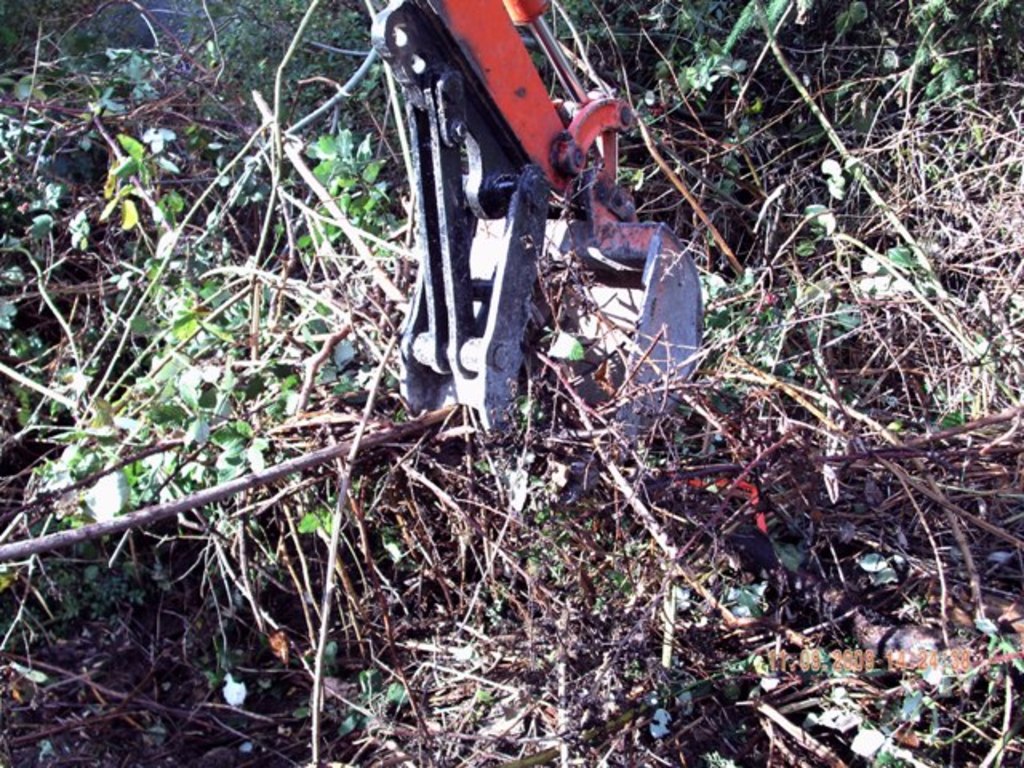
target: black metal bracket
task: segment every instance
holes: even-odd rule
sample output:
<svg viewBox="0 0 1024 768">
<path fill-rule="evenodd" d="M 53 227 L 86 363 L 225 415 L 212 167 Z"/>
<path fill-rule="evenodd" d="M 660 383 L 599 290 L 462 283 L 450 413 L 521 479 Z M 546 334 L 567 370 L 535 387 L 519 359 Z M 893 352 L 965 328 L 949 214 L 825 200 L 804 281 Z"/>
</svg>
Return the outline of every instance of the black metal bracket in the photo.
<svg viewBox="0 0 1024 768">
<path fill-rule="evenodd" d="M 505 421 L 523 359 L 522 342 L 530 312 L 538 254 L 543 247 L 550 189 L 542 170 L 531 164 L 468 67 L 458 48 L 433 13 L 412 0 L 391 5 L 374 22 L 374 44 L 395 73 L 405 93 L 416 191 L 415 237 L 421 260 L 416 288 L 401 340 L 403 394 L 412 409 L 434 408 L 452 400 L 475 407 L 486 427 L 499 426 Z M 503 236 L 492 246 L 497 252 L 492 273 L 481 276 L 472 261 L 472 245 L 479 219 L 505 219 Z"/>
</svg>

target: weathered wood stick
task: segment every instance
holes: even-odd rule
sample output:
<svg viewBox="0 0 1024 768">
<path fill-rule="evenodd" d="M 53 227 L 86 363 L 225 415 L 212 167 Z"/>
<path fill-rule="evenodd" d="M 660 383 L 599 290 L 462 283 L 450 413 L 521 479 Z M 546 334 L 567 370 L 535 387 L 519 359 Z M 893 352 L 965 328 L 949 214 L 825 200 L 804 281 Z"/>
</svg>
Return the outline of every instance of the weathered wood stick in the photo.
<svg viewBox="0 0 1024 768">
<path fill-rule="evenodd" d="M 352 446 L 352 440 L 347 440 L 212 487 L 171 502 L 153 505 L 105 521 L 89 524 L 76 529 L 60 531 L 35 538 L 0 545 L 0 562 L 22 559 L 96 538 L 150 525 L 161 520 L 226 499 L 240 492 L 272 483 L 291 474 L 307 470 L 348 454 Z M 384 446 L 409 438 L 441 422 L 452 412 L 452 408 L 442 408 L 405 423 L 395 425 L 363 436 L 359 446 L 361 450 Z"/>
</svg>

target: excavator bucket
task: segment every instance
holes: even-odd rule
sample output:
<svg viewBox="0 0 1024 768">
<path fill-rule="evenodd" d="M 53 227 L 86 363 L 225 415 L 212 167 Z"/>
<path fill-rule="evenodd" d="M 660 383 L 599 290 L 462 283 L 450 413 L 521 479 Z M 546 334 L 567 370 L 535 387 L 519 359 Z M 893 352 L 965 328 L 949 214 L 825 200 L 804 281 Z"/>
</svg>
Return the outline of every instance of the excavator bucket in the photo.
<svg viewBox="0 0 1024 768">
<path fill-rule="evenodd" d="M 572 222 L 562 242 L 561 251 L 574 255 L 593 271 L 597 284 L 591 290 L 591 299 L 604 319 L 603 326 L 615 329 L 598 341 L 603 357 L 604 391 L 614 390 L 614 395 L 623 403 L 617 417 L 628 425 L 641 426 L 671 408 L 675 401 L 672 395 L 673 387 L 690 376 L 694 370 L 702 333 L 702 306 L 699 276 L 691 254 L 692 246 L 683 244 L 666 225 L 618 222 L 601 227 L 602 236 L 597 238 L 589 222 Z M 621 361 L 619 365 L 606 364 L 615 357 Z M 609 368 L 616 368 L 616 375 L 609 375 Z"/>
</svg>

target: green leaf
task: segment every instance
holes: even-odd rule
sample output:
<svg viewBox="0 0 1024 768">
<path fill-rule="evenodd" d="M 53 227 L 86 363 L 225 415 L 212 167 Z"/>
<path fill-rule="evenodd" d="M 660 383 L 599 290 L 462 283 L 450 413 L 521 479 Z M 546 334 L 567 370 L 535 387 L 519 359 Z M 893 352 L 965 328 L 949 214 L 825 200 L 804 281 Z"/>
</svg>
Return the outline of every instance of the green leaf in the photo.
<svg viewBox="0 0 1024 768">
<path fill-rule="evenodd" d="M 388 702 L 394 706 L 399 707 L 408 701 L 408 695 L 405 686 L 398 682 L 394 682 L 389 685 L 386 692 L 385 697 Z"/>
<path fill-rule="evenodd" d="M 48 676 L 44 673 L 18 663 L 13 661 L 8 661 L 9 666 L 21 676 L 38 685 L 46 684 L 49 680 Z"/>
<path fill-rule="evenodd" d="M 924 694 L 920 691 L 916 691 L 906 696 L 903 701 L 900 714 L 900 719 L 906 722 L 917 722 L 921 714 L 924 702 Z"/>
<path fill-rule="evenodd" d="M 314 533 L 321 528 L 321 522 L 318 516 L 314 513 L 306 513 L 299 522 L 298 531 L 301 534 L 309 534 Z"/>
<path fill-rule="evenodd" d="M 827 236 L 831 236 L 836 231 L 837 225 L 837 221 L 835 215 L 830 209 L 825 206 L 815 204 L 805 207 L 805 216 L 809 219 L 812 228 Z"/>
<path fill-rule="evenodd" d="M 886 741 L 884 733 L 872 728 L 866 727 L 860 729 L 850 744 L 850 749 L 857 755 L 866 758 L 870 758 L 883 747 Z"/>
<path fill-rule="evenodd" d="M 115 209 L 120 201 L 120 197 L 118 196 L 109 201 L 104 208 L 99 217 L 99 222 L 104 222 L 108 219 Z"/>
<path fill-rule="evenodd" d="M 187 446 L 204 446 L 210 437 L 210 426 L 207 420 L 199 418 L 192 421 L 189 425 L 184 439 Z"/>
<path fill-rule="evenodd" d="M 872 585 L 877 586 L 898 582 L 898 575 L 888 559 L 877 553 L 869 553 L 858 559 L 858 565 L 865 571 L 870 574 L 870 578 Z"/>
<path fill-rule="evenodd" d="M 817 249 L 817 245 L 814 241 L 806 240 L 801 240 L 796 245 L 794 249 L 797 256 L 804 258 L 809 257 L 814 255 Z"/>
<path fill-rule="evenodd" d="M 380 693 L 383 683 L 382 675 L 379 670 L 373 669 L 368 669 L 359 673 L 358 678 L 360 688 L 364 696 L 368 699 Z"/>
<path fill-rule="evenodd" d="M 400 546 L 394 540 L 384 541 L 384 548 L 394 563 L 398 563 L 401 562 L 404 556 Z"/>
<path fill-rule="evenodd" d="M 804 558 L 804 553 L 798 544 L 783 542 L 772 542 L 779 560 L 787 570 L 794 573 L 798 572 L 803 564 Z"/>
<path fill-rule="evenodd" d="M 842 167 L 839 162 L 832 158 L 828 158 L 822 162 L 821 169 L 823 174 L 828 177 L 842 177 Z"/>
<path fill-rule="evenodd" d="M 90 226 L 87 214 L 83 209 L 76 213 L 69 223 L 69 232 L 71 236 L 73 245 L 76 249 L 84 251 L 88 246 L 88 237 L 90 233 Z"/>
<path fill-rule="evenodd" d="M 218 482 L 226 482 L 242 475 L 245 470 L 245 463 L 243 457 L 229 452 L 222 452 L 217 458 L 216 462 L 217 476 Z"/>
<path fill-rule="evenodd" d="M 861 569 L 869 573 L 877 573 L 889 567 L 889 563 L 885 557 L 877 553 L 868 553 L 861 557 L 858 562 Z"/>
<path fill-rule="evenodd" d="M 176 135 L 174 131 L 163 128 L 150 128 L 145 131 L 142 137 L 143 142 L 149 145 L 154 154 L 158 154 L 163 151 L 166 143 L 176 139 Z"/>
<path fill-rule="evenodd" d="M 350 734 L 354 731 L 361 728 L 365 725 L 365 718 L 357 713 L 351 711 L 341 723 L 338 730 L 338 736 L 344 737 Z"/>
<path fill-rule="evenodd" d="M 244 455 L 247 445 L 247 438 L 240 435 L 230 426 L 225 426 L 216 430 L 212 436 L 212 442 L 223 449 L 223 456 L 234 459 Z"/>
<path fill-rule="evenodd" d="M 180 168 L 173 162 L 165 157 L 158 157 L 155 161 L 157 166 L 166 171 L 174 175 L 177 175 L 181 173 Z"/>
<path fill-rule="evenodd" d="M 201 394 L 202 380 L 202 376 L 201 372 L 198 368 L 192 367 L 182 372 L 179 377 L 177 384 L 178 394 L 186 404 L 192 408 L 199 409 L 199 398 Z"/>
<path fill-rule="evenodd" d="M 830 177 L 827 184 L 831 198 L 838 200 L 842 200 L 845 196 L 845 181 L 841 175 L 836 177 Z"/>
<path fill-rule="evenodd" d="M 320 136 L 315 143 L 311 145 L 307 151 L 307 155 L 313 159 L 320 160 L 332 160 L 337 157 L 338 152 L 334 136 Z"/>
<path fill-rule="evenodd" d="M 903 246 L 897 246 L 887 250 L 886 255 L 893 264 L 908 270 L 913 270 L 919 266 L 918 262 L 910 248 Z"/>
<path fill-rule="evenodd" d="M 121 227 L 123 231 L 130 231 L 139 224 L 139 215 L 137 207 L 132 199 L 126 197 L 122 203 L 122 218 Z"/>
<path fill-rule="evenodd" d="M 579 361 L 584 359 L 585 353 L 584 347 L 580 341 L 571 335 L 560 331 L 553 342 L 549 350 L 549 354 L 552 358 L 573 361 Z"/>
<path fill-rule="evenodd" d="M 362 173 L 362 177 L 365 182 L 372 185 L 377 179 L 383 166 L 382 161 L 374 161 L 367 164 Z"/>
<path fill-rule="evenodd" d="M 175 191 L 171 191 L 163 196 L 159 202 L 160 207 L 166 212 L 176 214 L 183 212 L 186 207 L 186 201 L 182 195 Z"/>
<path fill-rule="evenodd" d="M 119 470 L 103 476 L 97 481 L 86 495 L 86 504 L 95 520 L 100 521 L 109 521 L 122 512 L 128 502 L 130 493 L 128 481 L 124 472 Z"/>
<path fill-rule="evenodd" d="M 0 593 L 5 591 L 18 581 L 18 575 L 14 568 L 6 566 L 0 566 Z"/>
<path fill-rule="evenodd" d="M 126 179 L 139 172 L 141 164 L 133 158 L 128 157 L 120 159 L 111 169 L 110 174 L 114 179 L 122 180 Z"/>
<path fill-rule="evenodd" d="M 157 245 L 155 256 L 157 260 L 162 260 L 169 257 L 176 246 L 179 235 L 179 231 L 175 229 L 164 233 L 160 238 Z"/>
<path fill-rule="evenodd" d="M 262 472 L 266 467 L 266 463 L 263 451 L 259 446 L 254 443 L 246 449 L 246 456 L 247 462 L 251 470 L 255 472 Z"/>
<path fill-rule="evenodd" d="M 737 616 L 748 617 L 757 617 L 763 615 L 763 597 L 768 584 L 762 582 L 741 587 L 731 587 L 727 594 L 727 601 L 735 605 L 733 611 Z"/>
<path fill-rule="evenodd" d="M 180 342 L 184 342 L 196 335 L 202 328 L 197 316 L 194 312 L 189 311 L 176 319 L 172 326 L 172 332 L 175 338 Z"/>
<path fill-rule="evenodd" d="M 116 138 L 118 142 L 128 155 L 138 163 L 141 164 L 145 156 L 145 148 L 143 144 L 130 136 L 123 134 L 118 134 Z"/>
<path fill-rule="evenodd" d="M 30 229 L 30 233 L 33 238 L 41 239 L 47 236 L 53 230 L 54 219 L 52 215 L 43 213 L 34 217 Z"/>
<path fill-rule="evenodd" d="M 30 74 L 24 76 L 15 84 L 14 91 L 15 97 L 20 100 L 26 101 L 32 98 L 42 100 L 46 98 L 44 92 L 37 87 L 33 87 L 36 82 L 36 77 Z"/>
<path fill-rule="evenodd" d="M 975 620 L 975 627 L 981 632 L 991 637 L 996 637 L 999 632 L 999 628 L 992 620 L 985 617 L 980 617 Z"/>
<path fill-rule="evenodd" d="M 661 739 L 669 735 L 670 732 L 669 725 L 672 719 L 668 711 L 662 708 L 657 708 L 653 714 L 649 728 L 651 736 L 656 739 Z"/>
<path fill-rule="evenodd" d="M 176 404 L 172 403 L 164 403 L 155 406 L 149 413 L 149 417 L 155 425 L 171 428 L 184 426 L 189 418 L 187 411 Z"/>
<path fill-rule="evenodd" d="M 962 412 L 955 411 L 943 415 L 939 422 L 940 429 L 948 429 L 964 425 L 968 420 L 966 415 Z"/>
<path fill-rule="evenodd" d="M 841 37 L 853 28 L 866 20 L 868 16 L 868 11 L 865 3 L 860 0 L 856 0 L 843 12 L 837 18 L 835 24 L 837 36 Z"/>
<path fill-rule="evenodd" d="M 25 274 L 19 265 L 5 265 L 0 267 L 0 283 L 12 286 L 17 286 L 25 281 Z"/>
</svg>

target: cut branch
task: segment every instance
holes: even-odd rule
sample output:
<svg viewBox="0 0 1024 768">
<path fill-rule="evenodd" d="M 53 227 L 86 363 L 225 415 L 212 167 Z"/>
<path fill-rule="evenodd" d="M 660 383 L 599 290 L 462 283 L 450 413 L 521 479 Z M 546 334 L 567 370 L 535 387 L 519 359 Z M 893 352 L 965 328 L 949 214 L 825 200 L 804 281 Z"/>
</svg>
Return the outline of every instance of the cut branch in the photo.
<svg viewBox="0 0 1024 768">
<path fill-rule="evenodd" d="M 275 482 L 291 474 L 308 470 L 337 458 L 347 456 L 352 449 L 354 440 L 348 440 L 281 463 L 258 472 L 254 472 L 172 502 L 152 505 L 112 519 L 38 537 L 0 545 L 0 562 L 16 560 L 80 543 L 89 540 L 147 526 L 182 513 L 224 500 L 238 493 Z M 441 422 L 452 412 L 452 408 L 443 408 L 426 414 L 415 420 L 385 428 L 373 434 L 363 436 L 359 444 L 362 449 L 377 448 L 407 439 Z"/>
</svg>

